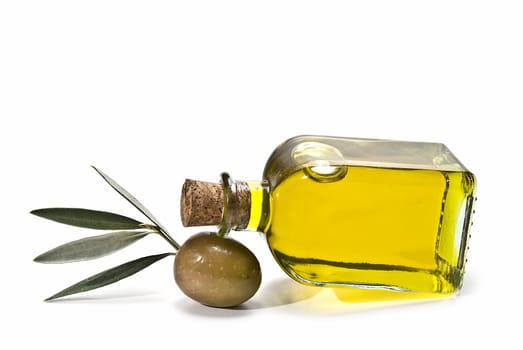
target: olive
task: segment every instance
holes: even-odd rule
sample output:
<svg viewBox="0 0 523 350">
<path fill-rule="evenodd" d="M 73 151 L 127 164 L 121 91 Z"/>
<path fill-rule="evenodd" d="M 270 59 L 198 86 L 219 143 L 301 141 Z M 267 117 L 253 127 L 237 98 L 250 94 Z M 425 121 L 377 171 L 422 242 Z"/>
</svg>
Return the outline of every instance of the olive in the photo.
<svg viewBox="0 0 523 350">
<path fill-rule="evenodd" d="M 255 255 L 245 246 L 234 239 L 222 237 L 210 232 L 203 232 L 190 237 L 180 248 L 176 254 L 174 265 L 174 278 L 180 289 L 190 298 L 205 305 L 216 307 L 231 307 L 239 305 L 252 297 L 259 288 L 261 281 L 261 271 L 259 263 Z"/>
</svg>

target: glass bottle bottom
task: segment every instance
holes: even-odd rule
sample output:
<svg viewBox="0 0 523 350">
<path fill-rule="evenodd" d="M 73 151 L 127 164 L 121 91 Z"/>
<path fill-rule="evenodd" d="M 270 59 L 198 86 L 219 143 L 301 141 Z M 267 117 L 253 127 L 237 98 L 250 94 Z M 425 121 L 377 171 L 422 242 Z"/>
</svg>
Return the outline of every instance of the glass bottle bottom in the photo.
<svg viewBox="0 0 523 350">
<path fill-rule="evenodd" d="M 434 270 L 419 269 L 406 266 L 398 266 L 381 264 L 359 263 L 348 263 L 302 258 L 291 257 L 277 251 L 273 251 L 274 256 L 282 268 L 290 277 L 299 282 L 308 285 L 337 287 L 344 286 L 373 289 L 377 288 L 397 291 L 431 293 L 455 293 L 461 288 L 463 277 L 463 272 L 438 258 L 438 268 Z"/>
</svg>

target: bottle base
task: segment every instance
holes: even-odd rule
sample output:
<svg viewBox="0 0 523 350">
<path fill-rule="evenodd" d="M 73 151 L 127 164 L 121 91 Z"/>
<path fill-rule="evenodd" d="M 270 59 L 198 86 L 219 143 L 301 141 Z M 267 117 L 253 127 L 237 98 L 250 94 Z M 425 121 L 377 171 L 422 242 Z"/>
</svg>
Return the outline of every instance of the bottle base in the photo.
<svg viewBox="0 0 523 350">
<path fill-rule="evenodd" d="M 327 261 L 318 259 L 290 257 L 277 251 L 273 251 L 274 256 L 282 268 L 290 277 L 299 282 L 308 285 L 327 287 L 354 287 L 362 289 L 377 289 L 404 292 L 413 292 L 447 294 L 457 293 L 461 288 L 463 277 L 463 272 L 447 263 L 441 259 L 437 259 L 437 268 L 430 270 L 420 269 L 404 266 L 399 266 L 379 264 Z"/>
</svg>

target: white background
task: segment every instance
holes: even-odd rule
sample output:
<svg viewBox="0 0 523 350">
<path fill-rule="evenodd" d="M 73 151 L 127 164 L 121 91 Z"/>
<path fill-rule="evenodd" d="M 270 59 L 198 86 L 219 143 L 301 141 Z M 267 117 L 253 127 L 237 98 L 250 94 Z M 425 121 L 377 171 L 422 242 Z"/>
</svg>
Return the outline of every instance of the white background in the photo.
<svg viewBox="0 0 523 350">
<path fill-rule="evenodd" d="M 0 348 L 44 348 L 67 349 L 102 348 L 309 348 L 326 345 L 347 348 L 457 348 L 485 345 L 500 348 L 521 348 L 522 277 L 521 270 L 521 127 L 517 124 L 523 113 L 523 8 L 519 1 L 186 1 L 19 1 L 0 2 L 0 147 L 2 166 L 0 187 L 1 243 L 1 311 L 3 323 Z M 148 237 L 124 251 L 100 260 L 68 265 L 41 265 L 31 262 L 34 256 L 61 243 L 95 233 L 57 224 L 28 215 L 31 209 L 54 206 L 88 207 L 144 218 L 96 176 L 90 165 L 97 165 L 139 198 L 181 242 L 197 230 L 182 229 L 178 213 L 179 190 L 185 177 L 216 181 L 221 171 L 228 171 L 237 179 L 259 179 L 268 155 L 283 139 L 303 133 L 443 142 L 478 176 L 478 198 L 464 288 L 456 299 L 418 302 L 378 301 L 369 303 L 339 302 L 328 289 L 320 292 L 292 283 L 276 266 L 262 237 L 252 233 L 233 233 L 233 237 L 248 245 L 259 256 L 265 276 L 259 293 L 239 310 L 225 310 L 202 307 L 183 296 L 172 279 L 172 258 L 164 260 L 120 283 L 55 303 L 42 303 L 43 298 L 91 274 L 143 255 L 167 251 L 170 247 L 158 237 Z"/>
</svg>

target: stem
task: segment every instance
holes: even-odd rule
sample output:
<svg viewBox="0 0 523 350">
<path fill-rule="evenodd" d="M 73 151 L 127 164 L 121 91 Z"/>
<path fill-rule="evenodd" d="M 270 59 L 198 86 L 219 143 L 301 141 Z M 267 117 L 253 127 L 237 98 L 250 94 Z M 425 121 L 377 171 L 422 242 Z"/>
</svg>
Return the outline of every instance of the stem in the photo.
<svg viewBox="0 0 523 350">
<path fill-rule="evenodd" d="M 174 247 L 175 251 L 179 250 L 180 246 L 170 235 L 166 230 L 156 225 L 146 224 L 142 224 L 143 228 L 149 229 L 157 233 L 163 238 L 172 246 Z"/>
<path fill-rule="evenodd" d="M 159 232 L 162 237 L 172 246 L 173 246 L 176 251 L 178 251 L 180 247 L 178 243 L 165 231 L 159 228 Z"/>
</svg>

